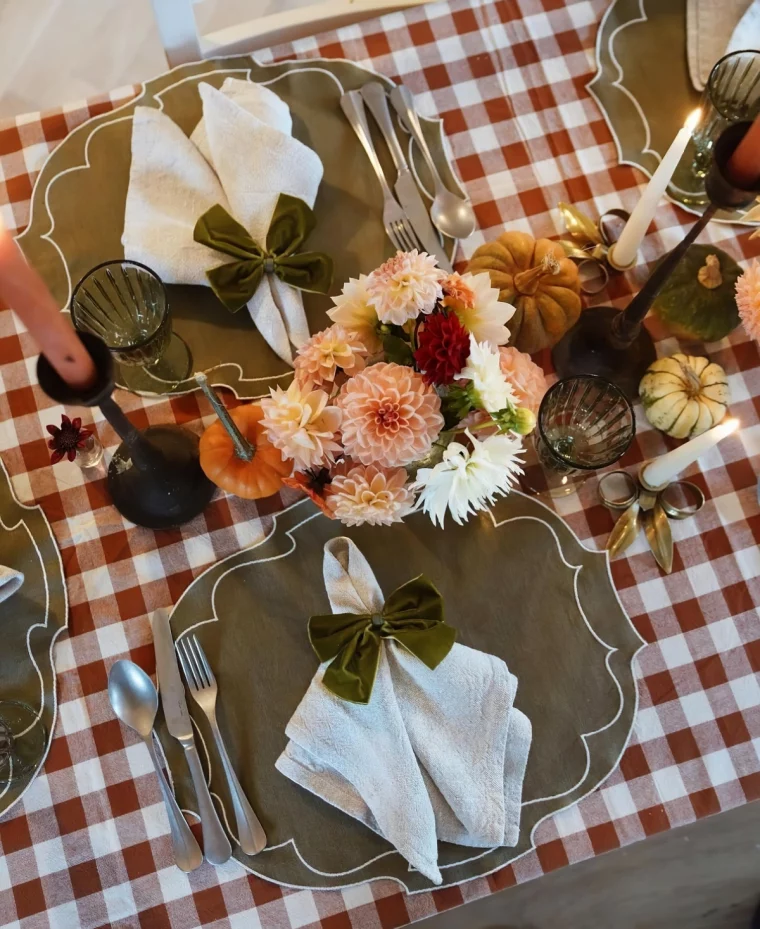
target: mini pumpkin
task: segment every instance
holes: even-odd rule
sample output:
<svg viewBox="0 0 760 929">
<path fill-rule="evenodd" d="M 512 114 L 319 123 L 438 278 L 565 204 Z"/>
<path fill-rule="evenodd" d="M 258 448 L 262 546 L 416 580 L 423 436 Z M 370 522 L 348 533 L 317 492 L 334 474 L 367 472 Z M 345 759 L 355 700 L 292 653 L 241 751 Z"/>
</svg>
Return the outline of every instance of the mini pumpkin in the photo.
<svg viewBox="0 0 760 929">
<path fill-rule="evenodd" d="M 239 454 L 234 440 L 223 423 L 218 419 L 206 429 L 200 440 L 200 465 L 207 477 L 219 487 L 241 498 L 256 499 L 273 495 L 282 485 L 282 479 L 291 473 L 293 463 L 284 461 L 279 450 L 270 443 L 261 424 L 263 412 L 258 404 L 247 404 L 227 412 L 239 434 L 236 438 L 244 440 L 242 444 L 250 447 L 250 459 Z"/>
<path fill-rule="evenodd" d="M 740 320 L 736 303 L 735 286 L 742 270 L 733 258 L 723 251 L 713 246 L 692 244 L 655 299 L 651 309 L 670 332 L 680 338 L 708 342 L 721 340 L 739 325 Z"/>
<path fill-rule="evenodd" d="M 554 345 L 577 320 L 581 311 L 580 284 L 577 266 L 565 255 L 562 246 L 547 239 L 535 239 L 526 233 L 517 231 L 507 231 L 491 242 L 479 247 L 472 256 L 468 270 L 474 273 L 485 271 L 489 273 L 492 285 L 500 290 L 499 299 L 515 306 L 516 312 L 509 322 L 510 344 L 529 354 Z"/>
<path fill-rule="evenodd" d="M 717 425 L 724 417 L 731 398 L 725 371 L 722 367 L 706 358 L 676 353 L 670 356 L 658 359 L 651 364 L 640 383 L 639 394 L 648 420 L 656 428 L 674 438 L 692 438 Z"/>
</svg>

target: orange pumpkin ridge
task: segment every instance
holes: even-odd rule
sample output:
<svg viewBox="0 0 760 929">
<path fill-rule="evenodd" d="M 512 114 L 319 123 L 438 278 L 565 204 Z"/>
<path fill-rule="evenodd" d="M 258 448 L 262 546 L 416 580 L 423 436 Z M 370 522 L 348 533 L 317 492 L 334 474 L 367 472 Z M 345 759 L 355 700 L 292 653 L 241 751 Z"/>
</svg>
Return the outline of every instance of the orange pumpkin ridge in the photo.
<svg viewBox="0 0 760 929">
<path fill-rule="evenodd" d="M 535 239 L 525 232 L 509 231 L 501 234 L 497 239 L 477 248 L 467 268 L 471 273 L 488 272 L 493 286 L 499 289 L 499 299 L 515 306 L 516 311 L 508 324 L 511 333 L 510 344 L 527 353 L 533 354 L 544 348 L 553 346 L 577 320 L 581 311 L 580 284 L 577 267 L 565 254 L 559 243 L 546 239 Z"/>
<path fill-rule="evenodd" d="M 200 441 L 200 464 L 207 477 L 220 488 L 244 499 L 259 499 L 276 493 L 282 485 L 282 478 L 291 475 L 292 462 L 283 460 L 280 451 L 271 445 L 261 424 L 263 412 L 259 404 L 248 404 L 227 412 L 244 438 L 253 446 L 253 454 L 250 460 L 239 457 L 232 438 L 220 420 L 213 422 L 204 432 Z"/>
</svg>

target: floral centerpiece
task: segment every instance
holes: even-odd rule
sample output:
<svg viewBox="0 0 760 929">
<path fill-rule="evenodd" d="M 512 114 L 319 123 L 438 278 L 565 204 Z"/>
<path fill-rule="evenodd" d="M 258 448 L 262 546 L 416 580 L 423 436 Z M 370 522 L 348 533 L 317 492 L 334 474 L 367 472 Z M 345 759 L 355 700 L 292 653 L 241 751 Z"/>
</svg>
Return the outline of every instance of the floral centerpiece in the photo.
<svg viewBox="0 0 760 929">
<path fill-rule="evenodd" d="M 327 515 L 350 525 L 387 525 L 401 520 L 415 509 L 422 509 L 441 526 L 447 510 L 458 524 L 509 491 L 520 471 L 522 439 L 535 426 L 535 412 L 546 385 L 540 368 L 516 349 L 503 347 L 510 337 L 506 324 L 515 311 L 511 305 L 500 302 L 487 274 L 444 274 L 432 256 L 415 251 L 398 253 L 370 274 L 348 282 L 329 313 L 334 324 L 313 336 L 297 353 L 294 380 L 286 390 L 275 388 L 261 401 L 262 425 L 269 442 L 293 463 L 293 473 L 283 483 L 304 490 Z"/>
</svg>

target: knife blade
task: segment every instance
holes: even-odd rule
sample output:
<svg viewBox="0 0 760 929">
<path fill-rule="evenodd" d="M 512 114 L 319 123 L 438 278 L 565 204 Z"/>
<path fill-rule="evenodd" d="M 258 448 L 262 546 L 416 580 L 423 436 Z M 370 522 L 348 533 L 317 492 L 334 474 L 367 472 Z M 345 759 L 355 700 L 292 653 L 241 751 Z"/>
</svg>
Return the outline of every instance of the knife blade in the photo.
<svg viewBox="0 0 760 929">
<path fill-rule="evenodd" d="M 452 269 L 451 262 L 443 247 L 431 221 L 430 216 L 398 139 L 392 120 L 384 86 L 378 80 L 363 85 L 361 92 L 364 100 L 371 112 L 391 153 L 397 172 L 397 177 L 394 189 L 400 204 L 407 216 L 424 250 L 437 258 L 439 266 L 449 273 Z"/>
<path fill-rule="evenodd" d="M 407 215 L 425 251 L 437 258 L 439 267 L 447 272 L 451 272 L 452 265 L 441 244 L 430 220 L 429 215 L 411 171 L 407 166 L 399 169 L 394 188 L 400 204 Z"/>
<path fill-rule="evenodd" d="M 231 844 L 220 821 L 211 797 L 195 744 L 192 725 L 186 701 L 184 685 L 179 671 L 168 611 L 159 609 L 153 615 L 152 624 L 159 691 L 167 727 L 171 735 L 180 742 L 184 750 L 197 799 L 204 840 L 204 856 L 213 864 L 225 863 L 232 855 Z"/>
<path fill-rule="evenodd" d="M 193 740 L 193 731 L 185 695 L 184 685 L 178 667 L 168 612 L 164 610 L 157 610 L 153 616 L 153 632 L 157 674 L 164 714 L 169 732 L 172 736 L 180 741 Z"/>
</svg>

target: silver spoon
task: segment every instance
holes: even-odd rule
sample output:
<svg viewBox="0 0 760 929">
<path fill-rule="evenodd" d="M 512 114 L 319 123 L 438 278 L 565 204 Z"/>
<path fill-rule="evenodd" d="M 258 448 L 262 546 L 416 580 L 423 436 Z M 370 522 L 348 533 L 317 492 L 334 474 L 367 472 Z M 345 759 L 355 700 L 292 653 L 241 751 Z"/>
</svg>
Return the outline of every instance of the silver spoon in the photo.
<svg viewBox="0 0 760 929">
<path fill-rule="evenodd" d="M 110 669 L 108 681 L 108 693 L 111 706 L 121 722 L 138 733 L 146 744 L 158 776 L 161 789 L 168 813 L 173 851 L 176 863 L 180 869 L 186 872 L 193 871 L 201 865 L 203 858 L 202 852 L 175 799 L 166 781 L 153 744 L 152 735 L 154 722 L 158 707 L 158 695 L 150 678 L 139 666 L 128 660 L 119 660 Z"/>
<path fill-rule="evenodd" d="M 471 235 L 476 227 L 476 217 L 470 201 L 450 191 L 445 185 L 434 162 L 423 133 L 415 108 L 412 93 L 403 85 L 397 85 L 391 92 L 391 101 L 400 117 L 411 132 L 430 170 L 434 186 L 434 197 L 430 212 L 432 223 L 444 234 L 455 239 L 465 239 Z"/>
</svg>

